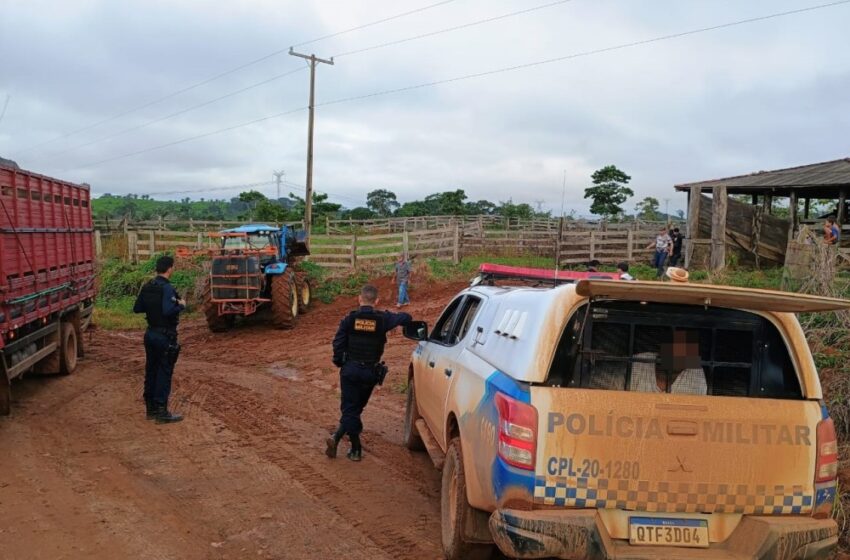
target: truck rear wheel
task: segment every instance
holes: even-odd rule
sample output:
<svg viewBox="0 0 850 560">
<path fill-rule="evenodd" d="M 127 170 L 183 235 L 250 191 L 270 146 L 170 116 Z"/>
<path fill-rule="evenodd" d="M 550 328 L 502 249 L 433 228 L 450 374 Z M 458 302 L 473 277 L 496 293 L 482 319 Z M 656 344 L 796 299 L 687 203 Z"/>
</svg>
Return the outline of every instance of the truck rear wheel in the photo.
<svg viewBox="0 0 850 560">
<path fill-rule="evenodd" d="M 310 281 L 306 272 L 300 271 L 296 273 L 296 282 L 298 302 L 299 312 L 301 314 L 305 313 L 310 307 L 312 300 L 312 286 Z"/>
<path fill-rule="evenodd" d="M 414 379 L 411 377 L 408 383 L 407 394 L 407 400 L 403 431 L 403 442 L 406 448 L 412 451 L 424 451 L 425 447 L 417 428 L 415 424 L 416 420 L 421 418 L 416 401 L 414 385 Z"/>
<path fill-rule="evenodd" d="M 289 329 L 294 327 L 298 315 L 299 305 L 297 294 L 297 290 L 294 275 L 290 273 L 272 277 L 272 322 L 274 327 L 282 329 Z"/>
<path fill-rule="evenodd" d="M 41 374 L 53 374 L 68 375 L 73 373 L 77 366 L 79 351 L 79 341 L 76 329 L 73 323 L 68 321 L 62 321 L 57 332 L 46 338 L 46 342 L 57 342 L 57 349 L 34 366 L 34 372 Z"/>
<path fill-rule="evenodd" d="M 471 543 L 464 540 L 464 528 L 467 524 L 467 519 L 476 513 L 468 503 L 460 439 L 456 437 L 450 440 L 442 473 L 441 498 L 441 513 L 442 543 L 445 556 L 447 560 L 488 560 L 493 556 L 494 545 Z"/>
<path fill-rule="evenodd" d="M 233 323 L 233 319 L 228 316 L 221 316 L 218 312 L 218 305 L 212 301 L 211 282 L 209 276 L 205 281 L 202 293 L 202 307 L 209 329 L 213 332 L 223 332 L 229 329 Z"/>
</svg>

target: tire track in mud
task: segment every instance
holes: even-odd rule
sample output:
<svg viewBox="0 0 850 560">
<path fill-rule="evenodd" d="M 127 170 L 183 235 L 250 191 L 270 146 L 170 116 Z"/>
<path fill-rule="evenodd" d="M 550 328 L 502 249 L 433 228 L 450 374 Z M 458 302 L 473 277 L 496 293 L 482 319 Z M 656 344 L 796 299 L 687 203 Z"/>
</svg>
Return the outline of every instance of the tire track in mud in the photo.
<svg viewBox="0 0 850 560">
<path fill-rule="evenodd" d="M 208 379 L 203 382 L 211 386 L 202 409 L 245 438 L 239 444 L 251 448 L 264 459 L 280 467 L 329 509 L 356 528 L 393 558 L 415 558 L 434 557 L 439 554 L 439 507 L 433 498 L 407 487 L 412 481 L 408 479 L 402 484 L 388 484 L 369 462 L 374 462 L 375 456 L 368 455 L 361 464 L 350 464 L 342 456 L 334 462 L 324 457 L 316 446 L 307 444 L 303 435 L 286 424 L 288 414 L 284 407 L 263 401 L 253 391 L 225 381 Z M 314 428 L 314 439 L 321 443 L 322 430 Z M 314 426 L 308 419 L 298 418 L 299 422 Z M 393 472 L 397 476 L 407 478 L 403 473 Z M 422 511 L 431 512 L 431 516 L 423 515 Z"/>
</svg>

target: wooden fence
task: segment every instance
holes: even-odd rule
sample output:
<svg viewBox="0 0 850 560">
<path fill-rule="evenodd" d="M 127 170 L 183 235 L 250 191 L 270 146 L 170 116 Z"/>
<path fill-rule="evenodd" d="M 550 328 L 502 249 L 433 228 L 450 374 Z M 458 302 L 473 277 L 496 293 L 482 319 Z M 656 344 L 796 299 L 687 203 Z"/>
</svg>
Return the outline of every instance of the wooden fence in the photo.
<svg viewBox="0 0 850 560">
<path fill-rule="evenodd" d="M 208 247 L 212 249 L 214 241 L 203 232 L 189 232 L 148 230 L 146 231 L 128 231 L 126 235 L 127 239 L 128 260 L 135 263 L 141 260 L 147 259 L 160 252 L 172 251 L 178 248 L 201 249 Z M 99 237 L 99 234 L 96 238 L 96 244 Z"/>
<path fill-rule="evenodd" d="M 457 263 L 460 259 L 460 229 L 456 226 L 447 228 L 375 235 L 337 235 L 326 237 L 314 236 L 310 246 L 311 254 L 307 259 L 324 267 L 349 269 L 368 268 L 389 264 L 396 260 L 402 252 L 419 257 L 450 261 Z"/>
<path fill-rule="evenodd" d="M 485 229 L 527 231 L 557 233 L 560 229 L 586 231 L 639 230 L 658 228 L 666 222 L 649 222 L 638 220 L 619 222 L 607 222 L 600 220 L 568 219 L 540 217 L 528 219 L 503 217 L 495 215 L 477 215 L 473 216 L 440 216 L 398 217 L 362 220 L 337 220 L 326 218 L 325 223 L 326 236 L 358 234 L 363 235 L 417 231 L 425 229 L 440 229 L 457 226 L 463 231 L 470 228 Z"/>
<path fill-rule="evenodd" d="M 131 220 L 126 217 L 122 219 L 97 219 L 93 221 L 94 228 L 105 233 L 119 231 L 126 233 L 130 231 L 166 230 L 171 231 L 219 231 L 225 229 L 233 228 L 248 224 L 257 223 L 257 221 L 231 221 L 197 220 L 190 219 L 182 220 L 165 219 L 161 218 L 154 220 Z M 285 222 L 285 225 L 294 226 L 303 229 L 303 220 L 293 222 Z M 280 223 L 270 225 L 280 226 Z"/>
<path fill-rule="evenodd" d="M 646 247 L 655 239 L 656 230 L 642 229 L 638 230 L 628 229 L 607 231 L 562 229 L 552 231 L 524 230 L 489 230 L 478 224 L 468 224 L 464 229 L 457 225 L 441 228 L 372 235 L 314 235 L 310 243 L 311 253 L 307 260 L 328 268 L 343 270 L 379 267 L 393 262 L 401 252 L 424 259 L 432 258 L 456 263 L 466 256 L 533 256 L 551 259 L 561 267 L 569 267 L 595 260 L 608 264 L 626 261 L 649 260 L 654 250 Z M 215 240 L 200 232 L 152 230 L 105 233 L 96 230 L 96 245 L 100 256 L 101 237 L 112 239 L 119 235 L 126 240 L 126 258 L 132 262 L 146 259 L 159 252 L 181 248 L 198 249 L 215 247 Z"/>
</svg>

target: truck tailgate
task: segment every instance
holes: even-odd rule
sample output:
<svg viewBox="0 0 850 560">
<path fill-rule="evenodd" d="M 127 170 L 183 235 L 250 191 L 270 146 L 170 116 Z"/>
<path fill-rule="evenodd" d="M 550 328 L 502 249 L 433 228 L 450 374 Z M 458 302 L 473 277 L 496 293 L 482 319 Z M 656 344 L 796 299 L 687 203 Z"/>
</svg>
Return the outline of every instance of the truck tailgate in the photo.
<svg viewBox="0 0 850 560">
<path fill-rule="evenodd" d="M 538 440 L 534 500 L 539 505 L 633 510 L 649 512 L 803 514 L 812 511 L 814 497 L 815 441 L 817 424 L 823 416 L 817 401 L 616 392 L 587 389 L 565 389 L 539 386 L 531 388 L 531 402 L 539 412 Z"/>
</svg>

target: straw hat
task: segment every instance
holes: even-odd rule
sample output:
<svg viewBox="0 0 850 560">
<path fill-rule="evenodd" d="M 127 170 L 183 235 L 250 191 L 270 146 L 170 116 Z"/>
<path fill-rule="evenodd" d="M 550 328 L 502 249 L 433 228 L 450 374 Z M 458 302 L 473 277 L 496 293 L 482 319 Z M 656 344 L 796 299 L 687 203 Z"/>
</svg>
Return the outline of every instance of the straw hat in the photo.
<svg viewBox="0 0 850 560">
<path fill-rule="evenodd" d="M 688 282 L 689 276 L 688 271 L 682 268 L 674 267 L 668 267 L 665 274 L 671 281 L 679 283 L 683 283 Z"/>
</svg>

